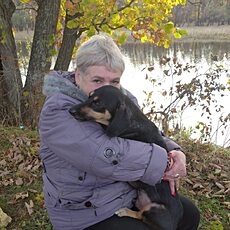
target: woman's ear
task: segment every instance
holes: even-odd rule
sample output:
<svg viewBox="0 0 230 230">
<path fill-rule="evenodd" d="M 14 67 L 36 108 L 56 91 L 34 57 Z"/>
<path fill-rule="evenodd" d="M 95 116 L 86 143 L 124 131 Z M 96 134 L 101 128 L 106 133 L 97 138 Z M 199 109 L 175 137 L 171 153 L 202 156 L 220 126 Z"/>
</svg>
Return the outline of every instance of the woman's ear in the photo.
<svg viewBox="0 0 230 230">
<path fill-rule="evenodd" d="M 77 69 L 76 68 L 75 75 L 75 83 L 78 85 L 80 82 L 80 71 Z"/>
</svg>

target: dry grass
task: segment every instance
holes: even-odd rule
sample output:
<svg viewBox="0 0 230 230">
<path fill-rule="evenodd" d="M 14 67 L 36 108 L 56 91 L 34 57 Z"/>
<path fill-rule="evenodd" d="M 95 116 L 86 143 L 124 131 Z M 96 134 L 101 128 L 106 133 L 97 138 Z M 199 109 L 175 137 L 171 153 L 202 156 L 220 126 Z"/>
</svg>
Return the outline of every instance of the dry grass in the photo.
<svg viewBox="0 0 230 230">
<path fill-rule="evenodd" d="M 206 42 L 215 41 L 230 41 L 230 25 L 225 25 L 221 26 L 198 26 L 187 27 L 181 28 L 187 30 L 188 34 L 189 35 L 180 40 L 182 41 L 191 40 L 208 41 Z"/>
</svg>

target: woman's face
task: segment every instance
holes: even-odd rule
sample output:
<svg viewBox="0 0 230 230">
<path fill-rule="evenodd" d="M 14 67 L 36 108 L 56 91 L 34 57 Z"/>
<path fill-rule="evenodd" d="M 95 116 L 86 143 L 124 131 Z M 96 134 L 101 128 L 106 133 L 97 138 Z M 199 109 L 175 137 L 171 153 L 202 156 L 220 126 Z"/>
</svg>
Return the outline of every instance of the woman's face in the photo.
<svg viewBox="0 0 230 230">
<path fill-rule="evenodd" d="M 87 95 L 96 89 L 106 85 L 111 85 L 120 88 L 120 80 L 122 73 L 118 72 L 114 72 L 108 69 L 107 67 L 103 66 L 90 66 L 85 73 L 82 73 L 78 70 L 76 70 L 75 75 L 75 79 L 76 83 L 83 92 Z"/>
</svg>

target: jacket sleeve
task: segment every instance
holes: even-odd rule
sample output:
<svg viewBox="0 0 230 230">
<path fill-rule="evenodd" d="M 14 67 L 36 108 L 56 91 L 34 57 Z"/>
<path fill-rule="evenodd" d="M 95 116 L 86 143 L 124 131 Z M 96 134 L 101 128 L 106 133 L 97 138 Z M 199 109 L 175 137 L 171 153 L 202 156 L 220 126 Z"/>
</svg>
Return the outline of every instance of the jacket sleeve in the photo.
<svg viewBox="0 0 230 230">
<path fill-rule="evenodd" d="M 152 185 L 158 182 L 162 177 L 166 167 L 167 161 L 167 154 L 165 150 L 157 145 L 124 139 L 117 137 L 109 138 L 105 133 L 102 127 L 95 122 L 91 121 L 82 122 L 77 120 L 70 115 L 68 109 L 77 101 L 62 94 L 55 94 L 47 99 L 40 116 L 40 135 L 41 141 L 46 147 L 60 158 L 60 159 L 68 162 L 78 169 L 100 177 L 102 177 L 119 181 L 132 181 L 139 180 Z"/>
</svg>

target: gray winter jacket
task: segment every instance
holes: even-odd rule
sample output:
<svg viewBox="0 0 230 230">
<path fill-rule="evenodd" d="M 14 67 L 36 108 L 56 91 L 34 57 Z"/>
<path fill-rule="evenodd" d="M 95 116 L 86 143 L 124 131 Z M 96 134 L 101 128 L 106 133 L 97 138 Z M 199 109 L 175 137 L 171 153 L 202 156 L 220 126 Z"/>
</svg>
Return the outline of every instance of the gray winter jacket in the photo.
<svg viewBox="0 0 230 230">
<path fill-rule="evenodd" d="M 160 147 L 154 144 L 148 144 L 136 141 L 128 140 L 116 137 L 110 138 L 105 134 L 103 128 L 98 124 L 92 121 L 82 122 L 75 119 L 70 115 L 68 111 L 71 106 L 77 103 L 84 101 L 87 97 L 74 83 L 74 74 L 67 72 L 51 72 L 45 79 L 43 91 L 47 97 L 40 116 L 40 138 L 41 142 L 40 155 L 44 168 L 43 179 L 44 185 L 43 189 L 46 206 L 51 221 L 55 229 L 76 230 L 80 230 L 107 218 L 113 215 L 119 209 L 123 207 L 132 207 L 136 196 L 136 192 L 126 181 L 142 180 L 142 181 L 153 185 L 161 179 L 166 167 L 167 157 L 166 151 Z M 166 138 L 169 150 L 180 147 L 170 140 Z M 136 100 L 129 92 L 124 90 L 133 100 Z"/>
</svg>

